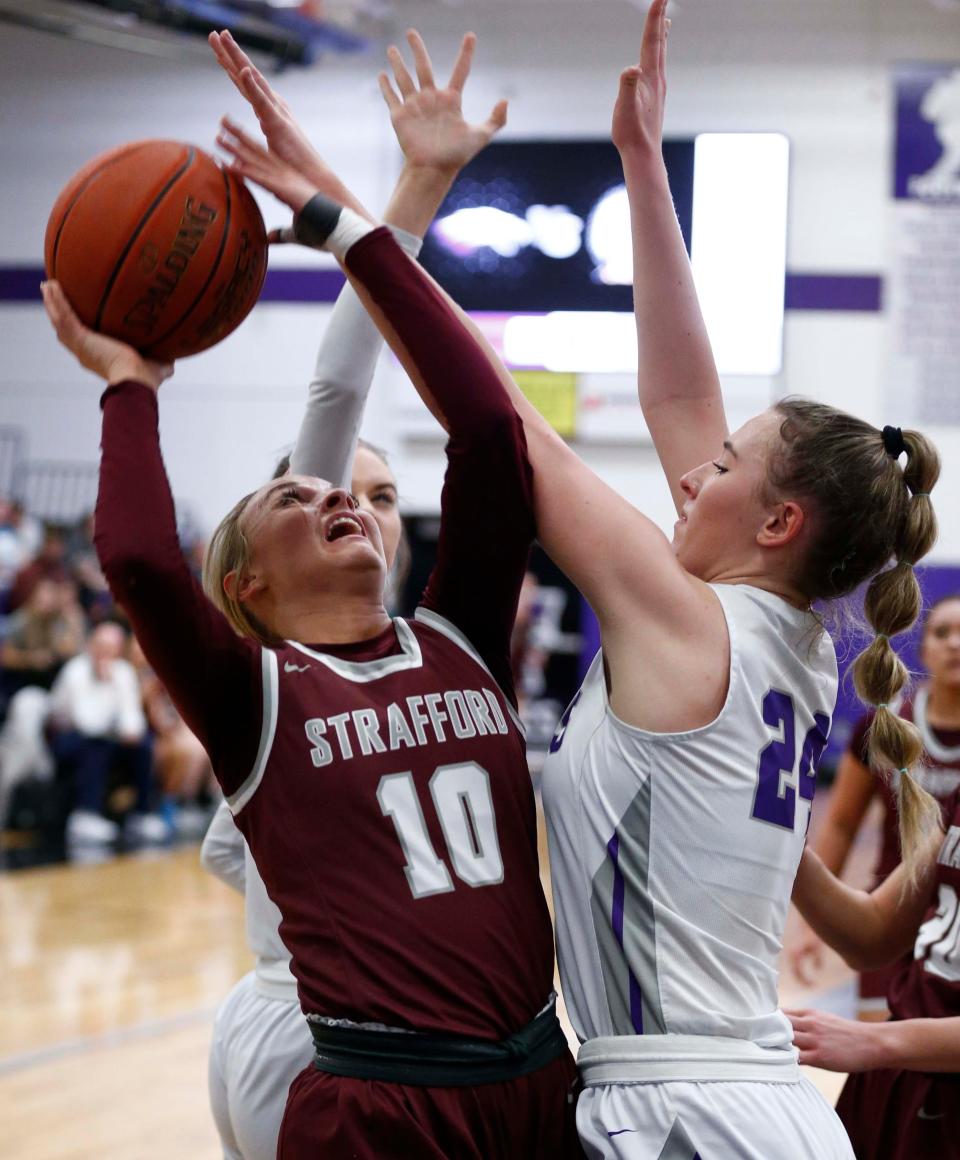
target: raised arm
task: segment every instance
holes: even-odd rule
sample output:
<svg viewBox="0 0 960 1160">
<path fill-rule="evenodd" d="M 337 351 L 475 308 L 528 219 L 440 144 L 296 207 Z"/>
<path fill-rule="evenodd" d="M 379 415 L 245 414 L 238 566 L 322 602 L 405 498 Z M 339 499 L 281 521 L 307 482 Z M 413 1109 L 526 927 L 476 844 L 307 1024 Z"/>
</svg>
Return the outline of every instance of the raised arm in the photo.
<svg viewBox="0 0 960 1160">
<path fill-rule="evenodd" d="M 382 336 L 352 287 L 347 283 L 340 293 L 328 320 L 318 352 L 313 376 L 308 387 L 307 402 L 296 443 L 290 457 L 290 469 L 293 473 L 317 476 L 340 486 L 350 487 L 353 460 L 367 399 L 383 344 Z M 396 238 L 402 248 L 414 258 L 419 252 L 421 240 L 404 232 Z"/>
<path fill-rule="evenodd" d="M 421 241 L 458 172 L 487 142 L 505 118 L 502 108 L 488 127 L 468 125 L 462 114 L 460 100 L 469 73 L 477 39 L 470 33 L 463 40 L 447 88 L 417 89 L 396 46 L 387 50 L 397 84 L 407 99 L 390 101 L 392 122 L 404 157 L 404 165 L 384 216 L 402 249 L 413 258 L 419 253 Z M 326 327 L 308 393 L 307 406 L 290 465 L 294 472 L 319 476 L 349 487 L 352 460 L 366 401 L 384 340 L 352 287 L 347 285 L 339 296 Z M 329 174 L 329 170 L 302 135 L 286 103 L 264 83 L 263 90 L 270 98 L 258 105 L 258 117 L 272 149 L 281 156 L 296 156 L 302 172 Z M 262 77 L 229 33 L 212 33 L 209 40 L 220 65 L 242 93 L 242 74 L 246 68 L 261 81 Z M 426 57 L 426 50 L 418 33 L 410 31 L 407 38 L 418 63 Z M 393 98 L 392 88 L 383 74 L 380 85 Z"/>
<path fill-rule="evenodd" d="M 497 369 L 464 329 L 456 311 L 432 281 L 400 252 L 385 230 L 374 230 L 369 220 L 344 213 L 344 227 L 330 245 L 409 374 L 450 435 L 438 560 L 424 600 L 425 607 L 451 621 L 472 643 L 505 691 L 512 690 L 508 643 L 533 534 L 531 479 L 519 417 L 501 388 Z M 336 196 L 339 181 L 317 186 L 317 169 L 304 165 L 302 172 L 286 163 L 274 149 L 265 150 L 233 122 L 226 121 L 219 143 L 233 158 L 238 171 L 270 189 L 299 215 L 298 235 L 309 244 L 322 244 L 331 231 L 321 227 L 331 206 L 339 217 L 341 205 L 313 199 L 318 189 Z M 418 81 L 394 58 L 395 92 L 384 75 L 380 80 L 399 136 L 402 125 L 412 125 L 418 103 L 438 108 L 461 121 L 460 98 L 469 60 L 462 52 L 446 90 L 436 88 L 431 64 L 419 37 L 411 37 Z M 239 78 L 262 126 L 274 97 L 263 77 L 247 68 Z M 501 102 L 483 125 L 472 127 L 469 156 L 503 124 L 506 109 Z M 417 185 L 417 172 L 407 165 L 400 182 Z M 465 156 L 445 172 L 450 181 Z"/>
<path fill-rule="evenodd" d="M 678 563 L 663 532 L 588 470 L 519 392 L 505 368 L 471 323 L 423 271 L 404 261 L 395 247 L 359 241 L 372 222 L 335 204 L 340 179 L 321 186 L 250 137 L 242 128 L 226 118 L 218 143 L 229 153 L 238 172 L 272 191 L 298 214 L 298 235 L 309 244 L 325 242 L 342 258 L 347 272 L 429 407 L 451 435 L 451 467 L 469 440 L 477 455 L 476 480 L 463 490 L 468 518 L 460 524 L 464 559 L 475 564 L 470 584 L 444 586 L 447 593 L 461 592 L 456 601 L 457 622 L 478 648 L 491 635 L 480 621 L 495 611 L 488 597 L 504 595 L 498 586 L 509 575 L 518 592 L 525 561 L 506 554 L 530 535 L 530 461 L 535 469 L 536 530 L 545 548 L 590 601 L 601 621 L 612 665 L 648 647 L 658 651 L 667 639 L 700 652 L 706 640 L 722 654 L 726 637 L 720 605 L 701 583 L 693 581 Z M 616 681 L 615 708 L 634 723 L 650 692 Z M 391 277 L 374 286 L 360 253 L 386 256 L 392 250 Z M 265 80 L 245 69 L 241 81 L 254 109 L 271 100 Z M 482 438 L 512 444 L 510 464 L 501 463 L 480 449 Z M 505 638 L 496 672 L 507 671 L 508 639 L 498 626 L 493 636 Z M 438 321 L 438 331 L 415 312 L 406 308 L 412 303 Z M 514 592 L 508 615 L 513 620 L 516 596 Z M 489 578 L 489 588 L 476 586 Z"/>
<path fill-rule="evenodd" d="M 259 648 L 239 638 L 207 599 L 187 567 L 178 542 L 174 506 L 159 447 L 157 389 L 172 370 L 145 359 L 127 345 L 90 330 L 79 321 L 57 282 L 43 284 L 43 301 L 60 340 L 86 368 L 104 379 L 102 449 L 94 544 L 115 600 L 126 612 L 145 655 L 187 723 L 206 748 L 226 794 L 232 793 L 250 772 L 259 742 L 261 690 Z"/>
<path fill-rule="evenodd" d="M 638 346 L 638 387 L 640 402 L 678 511 L 684 502 L 679 480 L 685 472 L 717 456 L 728 431 L 716 366 L 698 302 L 691 269 L 674 208 L 662 154 L 662 134 L 666 88 L 666 57 L 669 23 L 666 14 L 668 0 L 653 0 L 646 17 L 639 63 L 623 71 L 613 117 L 612 135 L 621 157 L 630 207 L 634 279 L 634 300 Z"/>
</svg>

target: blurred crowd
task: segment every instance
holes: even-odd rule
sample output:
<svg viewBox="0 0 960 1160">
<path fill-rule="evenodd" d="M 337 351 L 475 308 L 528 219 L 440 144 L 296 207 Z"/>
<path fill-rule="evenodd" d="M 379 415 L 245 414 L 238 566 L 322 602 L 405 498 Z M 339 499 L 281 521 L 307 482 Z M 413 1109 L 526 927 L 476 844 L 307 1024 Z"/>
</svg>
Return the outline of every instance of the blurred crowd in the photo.
<svg viewBox="0 0 960 1160">
<path fill-rule="evenodd" d="M 35 831 L 75 849 L 158 843 L 202 834 L 218 797 L 206 753 L 180 717 L 134 640 L 121 610 L 114 605 L 93 548 L 93 515 L 70 527 L 44 525 L 16 501 L 0 498 L 0 831 Z M 194 541 L 186 549 L 190 566 L 199 569 L 204 544 Z"/>
</svg>

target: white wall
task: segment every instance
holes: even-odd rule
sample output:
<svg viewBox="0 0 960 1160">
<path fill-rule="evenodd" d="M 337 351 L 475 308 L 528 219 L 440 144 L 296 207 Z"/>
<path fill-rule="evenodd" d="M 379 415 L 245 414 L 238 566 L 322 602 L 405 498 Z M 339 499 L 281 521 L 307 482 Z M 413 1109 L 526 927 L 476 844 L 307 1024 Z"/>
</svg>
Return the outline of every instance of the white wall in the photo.
<svg viewBox="0 0 960 1160">
<path fill-rule="evenodd" d="M 685 0 L 675 14 L 671 42 L 667 133 L 683 135 L 706 130 L 780 130 L 791 136 L 793 161 L 788 268 L 794 272 L 883 273 L 885 265 L 892 113 L 888 67 L 895 60 L 960 59 L 960 17 L 920 0 L 804 0 Z M 46 215 L 65 178 L 92 155 L 124 140 L 167 135 L 210 145 L 220 112 L 243 113 L 240 99 L 198 50 L 173 63 L 2 26 L 0 45 L 0 264 L 40 262 Z M 233 337 L 214 350 L 180 365 L 175 380 L 163 388 L 163 448 L 176 495 L 190 500 L 209 527 L 239 494 L 257 484 L 296 434 L 303 391 L 327 308 L 262 304 Z M 486 0 L 451 6 L 397 3 L 401 26 L 416 22 L 430 37 L 439 71 L 450 61 L 458 32 L 470 25 L 482 36 L 467 111 L 479 117 L 502 94 L 511 98 L 510 136 L 605 136 L 618 72 L 632 57 L 642 18 L 632 5 L 596 0 L 537 2 Z M 0 305 L 0 420 L 26 426 L 33 456 L 95 458 L 98 390 L 56 347 L 39 306 Z M 884 383 L 885 321 L 883 315 L 796 313 L 787 316 L 784 371 L 775 381 L 732 384 L 744 411 L 788 391 L 820 396 L 879 422 L 899 423 L 897 400 Z M 323 151 L 372 208 L 383 205 L 397 167 L 396 152 L 374 79 L 379 60 L 334 61 L 312 71 L 286 73 L 278 83 Z M 366 435 L 391 449 L 409 510 L 435 509 L 443 463 L 439 442 L 402 443 L 391 420 L 398 392 L 411 390 L 386 363 L 369 407 Z M 667 526 L 673 519 L 650 447 L 592 447 L 583 456 L 609 480 Z M 933 429 L 946 466 L 939 494 L 943 533 L 936 558 L 960 561 L 960 428 Z M 280 207 L 263 202 L 268 224 L 284 220 Z"/>
</svg>

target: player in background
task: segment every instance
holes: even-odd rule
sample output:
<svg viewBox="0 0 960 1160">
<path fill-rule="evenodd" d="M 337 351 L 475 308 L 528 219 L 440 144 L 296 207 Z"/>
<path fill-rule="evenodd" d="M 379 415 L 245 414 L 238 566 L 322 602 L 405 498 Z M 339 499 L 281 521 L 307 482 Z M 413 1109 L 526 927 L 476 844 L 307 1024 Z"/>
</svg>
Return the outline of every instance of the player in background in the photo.
<svg viewBox="0 0 960 1160">
<path fill-rule="evenodd" d="M 855 969 L 864 970 L 890 963 L 912 945 L 913 959 L 902 959 L 888 989 L 891 1018 L 888 1022 L 861 1022 L 818 1011 L 790 1011 L 802 1064 L 851 1073 L 836 1106 L 858 1160 L 918 1160 L 956 1156 L 960 1137 L 960 1104 L 956 1101 L 960 1076 L 960 791 L 946 807 L 946 836 L 929 844 L 915 878 L 901 865 L 872 893 L 856 891 L 840 882 L 811 850 L 804 853 L 793 899 L 815 931 Z"/>
<path fill-rule="evenodd" d="M 803 843 L 817 762 L 827 737 L 838 685 L 833 647 L 809 605 L 848 592 L 872 576 L 866 611 L 878 635 L 857 666 L 860 688 L 878 708 L 873 740 L 878 765 L 908 769 L 900 778 L 908 857 L 914 857 L 939 812 L 908 774 L 920 748 L 908 726 L 883 708 L 907 678 L 886 638 L 914 622 L 920 600 L 912 569 L 936 537 L 929 492 L 940 469 L 935 451 L 919 433 L 876 429 L 833 408 L 793 401 L 782 402 L 728 437 L 717 379 L 660 157 L 666 25 L 664 0 L 655 0 L 648 13 L 640 67 L 625 70 L 614 122 L 633 212 L 642 401 L 680 513 L 672 546 L 648 519 L 595 478 L 516 390 L 502 366 L 497 379 L 521 415 L 532 466 L 538 539 L 589 599 L 599 618 L 605 646 L 561 723 L 542 781 L 550 834 L 561 970 L 568 1007 L 583 1044 L 578 1124 L 588 1155 L 640 1158 L 712 1156 L 826 1158 L 852 1155 L 840 1121 L 798 1070 L 790 1021 L 777 1009 L 777 966 L 786 911 Z M 301 237 L 360 237 L 354 255 L 373 227 L 347 208 L 339 181 L 317 170 L 305 190 L 283 157 L 265 153 L 238 127 L 227 123 L 222 141 L 240 173 L 270 188 L 296 212 Z M 269 108 L 270 90 L 246 73 L 250 101 Z M 390 335 L 378 297 L 360 285 L 361 296 Z M 494 381 L 471 379 L 470 390 L 490 390 Z"/>
<path fill-rule="evenodd" d="M 390 618 L 382 606 L 386 567 L 378 525 L 345 491 L 313 477 L 294 475 L 272 482 L 237 503 L 212 537 L 205 570 L 210 599 L 200 591 L 179 555 L 169 488 L 158 449 L 156 389 L 171 371 L 82 326 L 55 282 L 42 291 L 59 339 L 106 381 L 97 545 L 104 571 L 158 674 L 204 746 L 275 904 L 317 1053 L 290 1089 L 278 1147 L 278 1157 L 455 1157 L 459 1160 L 579 1155 L 570 1092 L 576 1074 L 553 1008 L 553 934 L 539 879 L 533 794 L 511 686 L 509 637 L 533 533 L 531 478 L 520 421 L 500 388 L 496 370 L 434 286 L 313 153 L 289 198 L 303 208 L 315 188 L 329 187 L 354 208 L 336 223 L 321 205 L 300 219 L 308 242 L 325 241 L 388 323 L 390 341 L 421 393 L 437 408 L 449 433 L 437 564 L 415 619 Z M 276 126 L 276 107 L 244 69 L 261 124 Z M 426 53 L 416 55 L 421 89 L 437 93 Z M 488 136 L 503 119 L 501 109 L 480 132 Z"/>
<path fill-rule="evenodd" d="M 200 852 L 203 866 L 244 896 L 247 942 L 256 958 L 255 969 L 238 981 L 217 1011 L 209 1059 L 210 1098 L 225 1160 L 273 1160 L 289 1085 L 313 1057 L 313 1043 L 301 1011 L 289 953 L 279 935 L 280 912 L 269 898 L 248 847 L 224 801 L 212 821 Z M 357 438 L 383 339 L 348 283 L 338 297 L 323 336 L 296 446 L 283 470 L 325 478 L 350 489 L 360 503 L 379 523 L 386 565 L 392 576 L 402 540 L 396 481 L 381 453 Z M 396 126 L 400 147 L 411 159 L 384 216 L 399 244 L 413 257 L 449 185 L 448 172 L 459 170 L 486 142 L 462 118 L 454 91 L 439 89 L 436 100 L 412 93 Z M 229 34 L 210 36 L 211 47 L 230 78 L 238 84 L 240 71 L 252 64 Z M 466 37 L 453 71 L 466 81 L 476 38 Z M 423 48 L 416 33 L 410 34 L 420 52 Z M 278 106 L 278 116 L 285 118 L 285 106 Z M 389 54 L 399 60 L 396 47 Z"/>
<path fill-rule="evenodd" d="M 925 614 L 919 656 L 928 676 L 916 690 L 902 698 L 896 706 L 897 714 L 916 725 L 925 745 L 918 779 L 945 809 L 960 784 L 960 594 L 950 594 L 936 601 Z M 873 888 L 879 885 L 901 862 L 894 788 L 888 782 L 875 778 L 869 769 L 867 735 L 874 715 L 867 713 L 857 722 L 839 765 L 826 813 L 819 821 L 812 847 L 830 871 L 839 877 L 874 796 L 880 797 L 884 809 L 880 845 L 873 873 Z M 896 964 L 862 972 L 859 977 L 859 1019 L 884 1019 L 888 1016 L 887 989 L 898 969 Z M 811 984 L 822 964 L 822 941 L 808 928 L 793 942 L 789 955 L 792 968 L 802 983 Z"/>
</svg>

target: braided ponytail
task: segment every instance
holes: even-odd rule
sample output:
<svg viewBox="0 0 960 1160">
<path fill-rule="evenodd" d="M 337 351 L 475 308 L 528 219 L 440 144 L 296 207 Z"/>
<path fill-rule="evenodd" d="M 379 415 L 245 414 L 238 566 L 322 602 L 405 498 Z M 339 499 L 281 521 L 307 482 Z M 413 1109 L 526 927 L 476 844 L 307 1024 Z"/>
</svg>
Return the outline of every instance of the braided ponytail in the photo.
<svg viewBox="0 0 960 1160">
<path fill-rule="evenodd" d="M 865 614 L 876 635 L 852 666 L 859 697 L 877 710 L 869 735 L 869 761 L 874 771 L 895 781 L 903 859 L 913 869 L 927 834 L 940 824 L 937 803 L 921 788 L 912 773 L 924 750 L 918 731 L 889 708 L 910 680 L 908 671 L 890 644 L 890 638 L 913 626 L 923 602 L 912 566 L 932 548 L 938 530 L 929 495 L 940 473 L 939 455 L 931 442 L 918 432 L 886 428 L 881 432 L 864 421 L 828 405 L 792 397 L 779 401 L 775 409 L 783 418 L 780 429 L 782 447 L 769 459 L 768 486 L 771 496 L 795 495 L 807 499 L 816 518 L 816 534 L 809 546 L 796 582 L 810 601 L 831 601 L 850 593 L 866 581 Z M 902 471 L 898 460 L 905 452 L 906 464 Z"/>
<path fill-rule="evenodd" d="M 912 566 L 928 552 L 937 538 L 937 523 L 929 495 L 939 476 L 939 459 L 933 446 L 919 432 L 903 432 L 907 461 L 901 484 L 911 492 L 894 546 L 895 565 L 875 575 L 867 588 L 864 604 L 865 617 L 877 635 L 853 663 L 853 676 L 859 697 L 877 708 L 868 736 L 868 755 L 871 768 L 890 777 L 897 795 L 902 858 L 912 872 L 929 836 L 940 827 L 940 810 L 936 800 L 920 786 L 913 771 L 923 755 L 923 743 L 916 726 L 902 718 L 889 707 L 909 680 L 909 673 L 888 639 L 912 626 L 920 612 L 922 597 Z"/>
</svg>

